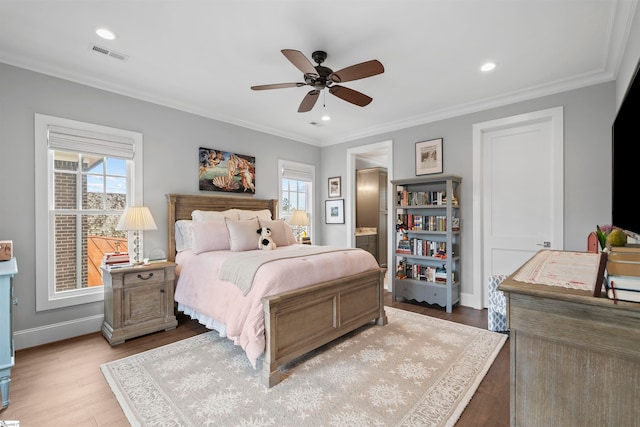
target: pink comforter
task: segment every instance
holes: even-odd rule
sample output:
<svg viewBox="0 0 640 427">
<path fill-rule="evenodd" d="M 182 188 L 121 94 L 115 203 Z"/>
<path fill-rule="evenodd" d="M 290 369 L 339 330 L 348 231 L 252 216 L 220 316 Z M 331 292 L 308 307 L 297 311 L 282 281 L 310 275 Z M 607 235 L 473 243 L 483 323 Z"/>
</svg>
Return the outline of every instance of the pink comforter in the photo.
<svg viewBox="0 0 640 427">
<path fill-rule="evenodd" d="M 218 273 L 221 265 L 228 257 L 238 255 L 238 252 L 222 251 L 203 252 L 196 256 L 190 249 L 177 254 L 176 260 L 178 277 L 174 299 L 179 303 L 226 325 L 226 334 L 236 344 L 242 346 L 254 368 L 259 357 L 265 350 L 264 317 L 261 299 L 264 297 L 378 268 L 377 262 L 371 254 L 363 250 L 347 250 L 275 261 L 262 265 L 257 272 L 251 289 L 245 297 L 239 288 L 231 282 L 219 280 Z M 298 245 L 277 247 L 276 251 L 295 251 Z"/>
</svg>

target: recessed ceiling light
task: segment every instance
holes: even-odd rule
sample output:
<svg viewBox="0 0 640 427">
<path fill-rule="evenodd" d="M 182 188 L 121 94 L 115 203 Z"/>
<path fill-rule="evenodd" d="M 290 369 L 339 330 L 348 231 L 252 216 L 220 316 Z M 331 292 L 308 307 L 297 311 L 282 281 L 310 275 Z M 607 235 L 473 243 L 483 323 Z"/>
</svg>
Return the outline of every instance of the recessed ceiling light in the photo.
<svg viewBox="0 0 640 427">
<path fill-rule="evenodd" d="M 99 28 L 96 30 L 96 34 L 100 37 L 107 40 L 113 40 L 117 37 L 116 36 L 113 32 L 105 28 Z"/>
<path fill-rule="evenodd" d="M 321 117 L 323 121 L 327 121 L 331 120 L 330 116 L 328 115 L 324 115 Z"/>
<path fill-rule="evenodd" d="M 496 63 L 492 62 L 487 62 L 480 67 L 481 71 L 486 72 L 490 71 L 496 68 Z"/>
</svg>

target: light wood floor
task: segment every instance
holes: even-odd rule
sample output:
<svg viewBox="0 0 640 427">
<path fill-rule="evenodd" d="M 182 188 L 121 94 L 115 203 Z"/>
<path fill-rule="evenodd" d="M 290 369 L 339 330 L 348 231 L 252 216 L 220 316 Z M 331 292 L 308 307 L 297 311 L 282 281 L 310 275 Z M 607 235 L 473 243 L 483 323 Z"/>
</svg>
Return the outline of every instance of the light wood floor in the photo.
<svg viewBox="0 0 640 427">
<path fill-rule="evenodd" d="M 22 427 L 63 426 L 130 426 L 99 368 L 101 364 L 180 340 L 207 331 L 204 327 L 180 314 L 178 327 L 174 330 L 160 332 L 130 340 L 111 348 L 99 332 L 59 342 L 22 350 L 16 352 L 16 365 L 12 371 L 9 407 L 0 412 L 0 420 L 19 420 Z M 509 345 L 508 340 L 456 425 L 457 427 L 484 426 L 500 427 L 509 425 Z M 487 311 L 458 307 L 450 314 L 439 308 L 431 308 L 425 304 L 393 303 L 388 295 L 386 305 L 482 328 L 487 327 Z"/>
</svg>

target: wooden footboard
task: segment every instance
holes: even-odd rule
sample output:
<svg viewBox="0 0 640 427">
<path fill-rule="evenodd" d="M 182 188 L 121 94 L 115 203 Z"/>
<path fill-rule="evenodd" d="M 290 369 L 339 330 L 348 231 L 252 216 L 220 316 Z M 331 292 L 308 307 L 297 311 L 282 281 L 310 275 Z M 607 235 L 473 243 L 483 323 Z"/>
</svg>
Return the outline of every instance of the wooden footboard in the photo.
<svg viewBox="0 0 640 427">
<path fill-rule="evenodd" d="M 370 271 L 262 299 L 265 318 L 266 345 L 265 349 L 262 374 L 262 382 L 269 388 L 280 382 L 280 366 L 345 334 L 372 321 L 376 321 L 377 325 L 385 325 L 387 321 L 384 305 L 384 280 L 385 268 Z"/>
</svg>

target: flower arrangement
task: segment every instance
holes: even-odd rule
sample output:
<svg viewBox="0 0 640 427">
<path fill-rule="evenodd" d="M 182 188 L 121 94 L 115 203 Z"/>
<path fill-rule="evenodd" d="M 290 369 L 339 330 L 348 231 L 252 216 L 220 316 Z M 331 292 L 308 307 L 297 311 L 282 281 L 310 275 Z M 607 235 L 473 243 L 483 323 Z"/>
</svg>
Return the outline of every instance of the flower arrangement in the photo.
<svg viewBox="0 0 640 427">
<path fill-rule="evenodd" d="M 608 243 L 607 240 L 610 234 L 615 230 L 619 230 L 624 231 L 618 227 L 611 225 L 605 225 L 601 227 L 597 225 L 596 230 L 596 234 L 598 238 L 600 246 L 603 251 L 607 246 Z M 613 245 L 618 245 L 623 246 L 627 242 L 625 237 L 625 242 L 620 244 L 613 243 Z"/>
<path fill-rule="evenodd" d="M 605 249 L 606 245 L 606 240 L 607 236 L 613 228 L 613 226 L 609 225 L 605 225 L 601 227 L 598 224 L 596 227 L 596 234 L 598 238 L 601 249 Z"/>
</svg>

